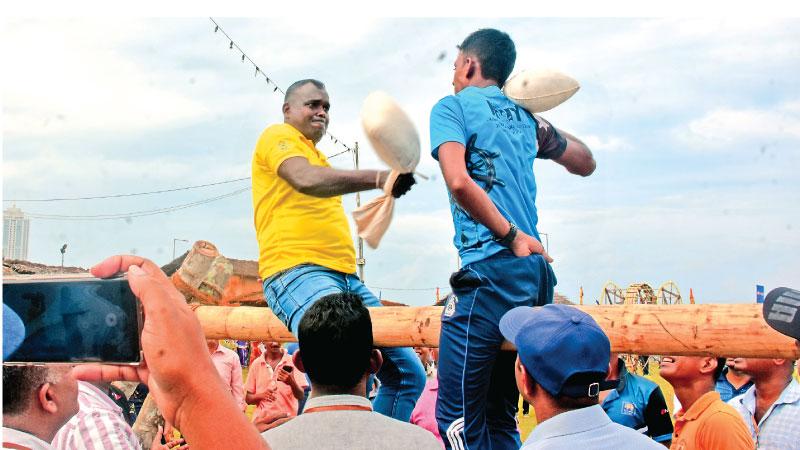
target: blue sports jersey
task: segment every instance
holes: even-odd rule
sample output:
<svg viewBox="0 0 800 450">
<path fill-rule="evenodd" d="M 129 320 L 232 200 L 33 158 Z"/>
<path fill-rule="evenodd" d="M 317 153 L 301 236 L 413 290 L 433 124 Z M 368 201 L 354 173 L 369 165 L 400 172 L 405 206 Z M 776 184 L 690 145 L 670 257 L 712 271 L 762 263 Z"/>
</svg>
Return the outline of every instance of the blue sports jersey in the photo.
<svg viewBox="0 0 800 450">
<path fill-rule="evenodd" d="M 560 157 L 566 149 L 566 140 L 544 119 L 530 114 L 504 96 L 497 86 L 481 88 L 470 86 L 453 95 L 443 98 L 432 109 L 430 123 L 432 156 L 438 161 L 439 146 L 446 142 L 458 142 L 466 148 L 466 164 L 469 175 L 488 195 L 503 216 L 524 232 L 539 239 L 536 227 L 538 220 L 535 203 L 536 195 L 536 184 L 533 170 L 535 158 L 551 159 Z M 455 202 L 450 194 L 450 202 L 455 230 L 454 242 L 464 266 L 484 259 L 504 249 L 494 238 L 490 230 L 475 220 Z"/>
<path fill-rule="evenodd" d="M 620 377 L 618 387 L 610 392 L 602 403 L 602 407 L 613 422 L 632 428 L 649 436 L 658 442 L 668 441 L 672 438 L 673 426 L 666 403 L 659 387 L 656 383 L 642 376 L 629 373 L 621 359 L 617 361 Z"/>
</svg>

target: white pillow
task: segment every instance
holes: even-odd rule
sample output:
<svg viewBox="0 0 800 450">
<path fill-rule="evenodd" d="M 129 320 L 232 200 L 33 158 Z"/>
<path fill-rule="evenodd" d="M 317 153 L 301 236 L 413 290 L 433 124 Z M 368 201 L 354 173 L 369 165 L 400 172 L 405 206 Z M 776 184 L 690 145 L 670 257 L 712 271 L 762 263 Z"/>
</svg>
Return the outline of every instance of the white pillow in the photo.
<svg viewBox="0 0 800 450">
<path fill-rule="evenodd" d="M 376 91 L 368 95 L 364 102 L 361 112 L 362 125 L 366 135 L 379 158 L 390 167 L 402 173 L 413 172 L 419 162 L 420 156 L 420 142 L 418 132 L 407 115 L 387 93 Z"/>
<path fill-rule="evenodd" d="M 570 98 L 580 87 L 578 81 L 567 75 L 552 69 L 533 71 L 523 70 L 507 80 L 503 89 L 504 94 L 514 102 L 532 113 L 539 113 L 552 109 Z"/>
</svg>

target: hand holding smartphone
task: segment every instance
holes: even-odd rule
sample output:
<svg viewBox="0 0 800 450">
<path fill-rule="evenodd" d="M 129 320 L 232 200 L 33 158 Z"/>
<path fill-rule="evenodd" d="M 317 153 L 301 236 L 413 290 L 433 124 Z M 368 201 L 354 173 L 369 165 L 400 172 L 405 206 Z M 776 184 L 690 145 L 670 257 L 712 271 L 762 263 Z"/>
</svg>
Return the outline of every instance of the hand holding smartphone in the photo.
<svg viewBox="0 0 800 450">
<path fill-rule="evenodd" d="M 20 346 L 3 361 L 7 364 L 84 363 L 138 364 L 142 359 L 140 338 L 143 322 L 141 305 L 132 292 L 126 278 L 100 279 L 99 278 L 5 279 L 3 283 L 3 303 L 14 311 L 21 320 L 25 329 L 25 336 Z"/>
</svg>

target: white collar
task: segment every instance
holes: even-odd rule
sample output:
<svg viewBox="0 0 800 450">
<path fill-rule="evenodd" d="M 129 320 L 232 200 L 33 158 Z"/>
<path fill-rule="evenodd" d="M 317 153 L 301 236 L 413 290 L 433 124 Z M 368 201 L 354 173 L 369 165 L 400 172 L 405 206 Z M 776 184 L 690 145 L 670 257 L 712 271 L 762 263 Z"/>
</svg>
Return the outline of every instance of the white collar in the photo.
<svg viewBox="0 0 800 450">
<path fill-rule="evenodd" d="M 29 447 L 33 450 L 51 450 L 53 449 L 50 444 L 29 433 L 3 426 L 2 429 L 3 430 L 2 437 L 3 442 L 8 442 Z"/>
</svg>

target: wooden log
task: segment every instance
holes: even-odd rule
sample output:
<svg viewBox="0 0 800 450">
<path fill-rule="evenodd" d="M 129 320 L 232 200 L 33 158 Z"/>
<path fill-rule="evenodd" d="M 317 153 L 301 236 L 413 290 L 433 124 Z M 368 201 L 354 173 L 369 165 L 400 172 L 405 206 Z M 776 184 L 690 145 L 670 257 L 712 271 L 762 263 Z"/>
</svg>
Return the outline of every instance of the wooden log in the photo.
<svg viewBox="0 0 800 450">
<path fill-rule="evenodd" d="M 152 395 L 148 394 L 145 399 L 135 422 L 132 427 L 134 433 L 140 441 L 143 450 L 150 450 L 153 441 L 157 433 L 159 425 L 165 426 L 165 422 L 158 408 Z"/>
<path fill-rule="evenodd" d="M 767 325 L 762 316 L 760 304 L 704 304 L 700 305 L 670 305 L 575 306 L 592 316 L 610 337 L 613 352 L 653 355 L 710 355 L 723 356 L 800 358 L 800 350 L 794 340 L 775 331 Z M 294 337 L 267 307 L 242 307 L 199 306 L 195 311 L 208 338 L 254 340 L 297 341 Z M 389 347 L 404 346 L 438 347 L 441 307 L 383 307 L 370 309 L 376 345 Z M 503 348 L 514 349 L 507 341 Z"/>
</svg>

